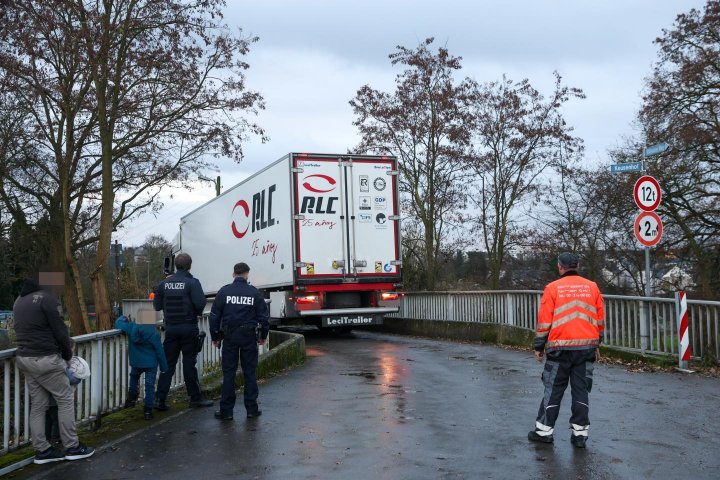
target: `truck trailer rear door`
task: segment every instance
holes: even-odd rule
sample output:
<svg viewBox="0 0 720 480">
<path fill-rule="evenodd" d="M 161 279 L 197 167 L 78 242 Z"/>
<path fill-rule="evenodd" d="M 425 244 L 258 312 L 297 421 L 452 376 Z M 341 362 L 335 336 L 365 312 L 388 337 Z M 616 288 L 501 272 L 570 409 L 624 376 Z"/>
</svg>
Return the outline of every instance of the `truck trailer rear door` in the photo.
<svg viewBox="0 0 720 480">
<path fill-rule="evenodd" d="M 400 272 L 399 231 L 395 159 L 390 157 L 307 155 L 294 154 L 293 167 L 295 191 L 296 249 L 296 274 L 300 283 L 391 282 L 399 280 Z"/>
</svg>

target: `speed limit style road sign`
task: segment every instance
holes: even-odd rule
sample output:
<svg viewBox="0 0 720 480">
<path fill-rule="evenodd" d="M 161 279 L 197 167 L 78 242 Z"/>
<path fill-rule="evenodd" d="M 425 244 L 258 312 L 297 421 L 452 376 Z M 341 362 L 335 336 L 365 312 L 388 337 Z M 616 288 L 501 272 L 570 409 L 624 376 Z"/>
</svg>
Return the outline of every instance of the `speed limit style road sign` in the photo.
<svg viewBox="0 0 720 480">
<path fill-rule="evenodd" d="M 659 216 L 653 212 L 640 212 L 636 218 L 634 224 L 634 232 L 637 239 L 643 246 L 651 247 L 657 244 L 662 239 L 663 227 L 662 222 Z"/>
<path fill-rule="evenodd" d="M 661 192 L 660 185 L 654 177 L 646 175 L 639 178 L 635 184 L 634 189 L 634 198 L 635 202 L 640 209 L 647 212 L 651 212 L 658 208 L 661 201 Z"/>
</svg>

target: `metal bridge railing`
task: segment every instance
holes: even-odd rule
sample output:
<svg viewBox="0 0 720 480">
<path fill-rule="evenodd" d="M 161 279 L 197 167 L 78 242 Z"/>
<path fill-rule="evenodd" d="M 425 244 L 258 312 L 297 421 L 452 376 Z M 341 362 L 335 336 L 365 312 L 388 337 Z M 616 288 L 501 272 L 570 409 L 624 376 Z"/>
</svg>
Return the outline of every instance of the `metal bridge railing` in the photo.
<svg viewBox="0 0 720 480">
<path fill-rule="evenodd" d="M 84 358 L 91 367 L 92 376 L 78 385 L 75 396 L 76 422 L 83 424 L 95 421 L 102 415 L 121 409 L 126 399 L 129 377 L 129 370 L 127 350 L 127 338 L 120 330 L 111 330 L 73 337 L 75 354 Z M 30 400 L 24 376 L 19 370 L 15 361 L 15 349 L 0 351 L 0 411 L 2 415 L 0 456 L 30 443 L 29 420 Z M 197 368 L 201 377 L 220 368 L 220 350 L 211 347 L 209 331 L 209 309 L 211 298 L 199 323 L 199 328 L 207 333 L 206 343 L 198 357 Z M 130 300 L 123 303 L 125 314 L 135 319 L 140 309 L 152 309 L 152 302 L 148 300 Z M 173 379 L 171 388 L 176 389 L 183 386 L 182 358 L 180 357 Z M 144 382 L 140 382 L 140 399 L 144 396 Z M 261 348 L 260 353 L 267 351 Z"/>
<path fill-rule="evenodd" d="M 408 292 L 402 297 L 399 312 L 387 316 L 423 320 L 476 322 L 510 325 L 532 330 L 535 329 L 542 291 L 522 291 L 419 292 Z M 677 303 L 675 299 L 610 295 L 604 295 L 605 305 L 605 344 L 632 351 L 672 355 L 678 355 Z M 708 354 L 720 359 L 720 302 L 688 300 L 688 314 L 691 352 L 696 359 Z"/>
</svg>

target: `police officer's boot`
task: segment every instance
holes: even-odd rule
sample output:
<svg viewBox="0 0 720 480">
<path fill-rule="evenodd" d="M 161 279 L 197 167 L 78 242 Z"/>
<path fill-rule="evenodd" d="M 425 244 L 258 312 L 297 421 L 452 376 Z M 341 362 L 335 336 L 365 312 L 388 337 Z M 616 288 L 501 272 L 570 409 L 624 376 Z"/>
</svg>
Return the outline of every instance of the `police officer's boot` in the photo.
<svg viewBox="0 0 720 480">
<path fill-rule="evenodd" d="M 148 406 L 144 407 L 144 419 L 147 420 L 153 420 L 152 407 L 146 407 Z"/>
<path fill-rule="evenodd" d="M 136 404 L 138 397 L 138 393 L 131 394 L 133 393 L 128 392 L 126 400 L 124 406 L 124 408 L 132 408 L 136 406 Z"/>
<path fill-rule="evenodd" d="M 155 403 L 154 409 L 161 411 L 168 411 L 170 408 L 170 406 L 166 404 L 166 403 L 165 399 L 158 398 Z"/>
</svg>

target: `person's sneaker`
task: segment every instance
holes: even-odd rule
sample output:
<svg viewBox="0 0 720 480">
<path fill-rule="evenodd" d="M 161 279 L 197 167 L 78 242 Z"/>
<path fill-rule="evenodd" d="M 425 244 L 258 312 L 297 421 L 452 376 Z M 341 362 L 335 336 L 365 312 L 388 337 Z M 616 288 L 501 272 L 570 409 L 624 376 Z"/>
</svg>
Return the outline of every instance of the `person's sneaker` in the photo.
<svg viewBox="0 0 720 480">
<path fill-rule="evenodd" d="M 231 414 L 224 414 L 220 411 L 218 410 L 214 412 L 214 417 L 219 420 L 233 420 L 233 415 Z"/>
<path fill-rule="evenodd" d="M 144 407 L 144 419 L 147 420 L 153 420 L 152 407 L 146 407 L 148 406 Z"/>
<path fill-rule="evenodd" d="M 70 448 L 66 450 L 64 459 L 69 460 L 77 460 L 90 457 L 95 453 L 95 449 L 87 446 L 81 443 L 76 447 Z"/>
<path fill-rule="evenodd" d="M 586 448 L 587 436 L 581 436 L 571 435 L 571 443 L 574 447 L 579 448 Z"/>
<path fill-rule="evenodd" d="M 189 407 L 191 408 L 210 407 L 214 405 L 213 401 L 204 399 L 199 399 L 201 400 L 190 400 L 189 403 Z"/>
<path fill-rule="evenodd" d="M 155 402 L 155 404 L 154 408 L 159 411 L 166 411 L 170 410 L 170 406 L 166 404 L 166 400 L 159 400 Z"/>
<path fill-rule="evenodd" d="M 258 410 L 254 412 L 248 412 L 247 414 L 247 418 L 256 418 L 262 415 L 262 410 Z"/>
<path fill-rule="evenodd" d="M 549 444 L 554 442 L 554 438 L 552 434 L 546 436 L 542 436 L 540 435 L 535 431 L 530 431 L 528 434 L 528 440 L 535 442 L 543 443 L 547 443 Z"/>
<path fill-rule="evenodd" d="M 53 462 L 61 461 L 65 460 L 65 454 L 55 448 L 51 446 L 43 452 L 36 452 L 34 460 L 34 464 L 43 464 Z"/>
</svg>

